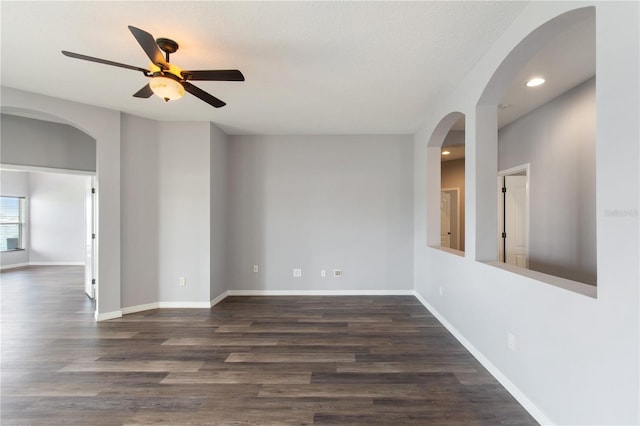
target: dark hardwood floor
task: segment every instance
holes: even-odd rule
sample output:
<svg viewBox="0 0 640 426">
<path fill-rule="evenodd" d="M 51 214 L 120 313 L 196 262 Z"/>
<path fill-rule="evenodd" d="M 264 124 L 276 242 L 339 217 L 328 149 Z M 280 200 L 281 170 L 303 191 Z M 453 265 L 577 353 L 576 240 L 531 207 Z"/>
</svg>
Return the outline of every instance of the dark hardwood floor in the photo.
<svg viewBox="0 0 640 426">
<path fill-rule="evenodd" d="M 247 424 L 379 424 L 488 425 L 536 424 L 533 419 L 436 320 L 414 297 L 229 297 L 212 309 L 164 309 L 132 314 L 116 320 L 94 323 L 92 302 L 84 295 L 82 267 L 29 267 L 0 273 L 2 294 L 1 425 L 32 425 L 209 424 L 224 425 Z"/>
</svg>

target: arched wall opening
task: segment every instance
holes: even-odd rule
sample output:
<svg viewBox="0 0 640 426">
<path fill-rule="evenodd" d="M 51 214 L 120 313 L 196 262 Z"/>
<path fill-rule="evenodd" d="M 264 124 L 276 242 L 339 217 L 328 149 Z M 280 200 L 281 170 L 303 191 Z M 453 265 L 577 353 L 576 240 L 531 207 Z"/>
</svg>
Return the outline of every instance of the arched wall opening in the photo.
<svg viewBox="0 0 640 426">
<path fill-rule="evenodd" d="M 52 118 L 69 125 L 87 134 L 96 141 L 96 198 L 95 211 L 97 228 L 96 233 L 95 253 L 96 265 L 95 271 L 96 279 L 96 320 L 103 320 L 121 316 L 120 285 L 120 113 L 118 112 L 9 88 L 2 87 L 2 109 L 8 111 L 18 111 L 31 114 L 32 117 L 43 117 Z"/>
<path fill-rule="evenodd" d="M 476 260 L 503 263 L 510 271 L 527 275 L 529 270 L 542 273 L 536 276 L 545 282 L 562 284 L 562 279 L 596 286 L 596 201 L 595 154 L 596 150 L 595 53 L 595 7 L 586 7 L 567 12 L 540 26 L 515 47 L 498 68 L 487 85 L 477 105 L 476 150 L 489 161 L 477 161 L 477 223 L 487 224 L 476 231 Z M 538 87 L 525 87 L 534 76 L 548 80 Z"/>
<path fill-rule="evenodd" d="M 82 265 L 84 270 L 84 286 L 77 291 L 82 291 L 95 302 L 97 283 L 96 279 L 97 265 L 95 241 L 93 237 L 96 229 L 96 140 L 59 117 L 33 111 L 15 108 L 2 108 L 1 118 L 2 138 L 0 170 L 9 181 L 9 185 L 2 185 L 2 195 L 17 194 L 23 197 L 25 221 L 19 232 L 20 251 L 2 251 L 2 268 L 31 265 Z"/>
<path fill-rule="evenodd" d="M 427 245 L 431 247 L 438 247 L 457 254 L 462 255 L 465 247 L 465 142 L 465 115 L 460 112 L 452 112 L 446 116 L 438 123 L 431 136 L 427 145 Z"/>
</svg>

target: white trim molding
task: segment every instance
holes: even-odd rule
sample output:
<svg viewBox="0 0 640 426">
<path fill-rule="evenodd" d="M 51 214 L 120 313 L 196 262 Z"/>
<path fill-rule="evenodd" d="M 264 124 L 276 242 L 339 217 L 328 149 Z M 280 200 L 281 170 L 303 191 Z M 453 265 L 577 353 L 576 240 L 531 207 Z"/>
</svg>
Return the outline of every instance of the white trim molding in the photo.
<svg viewBox="0 0 640 426">
<path fill-rule="evenodd" d="M 101 322 L 99 321 L 104 321 L 112 319 L 121 318 L 123 314 L 121 310 L 117 310 L 119 311 L 115 311 L 99 314 L 96 310 L 95 317 L 96 321 Z"/>
<path fill-rule="evenodd" d="M 31 265 L 27 262 L 23 263 L 10 264 L 0 265 L 0 270 L 5 270 L 18 268 L 25 267 Z"/>
<path fill-rule="evenodd" d="M 228 290 L 228 296 L 414 296 L 414 290 Z"/>
<path fill-rule="evenodd" d="M 127 307 L 121 309 L 122 314 L 125 315 L 139 312 L 151 310 L 160 308 L 159 307 L 159 303 L 157 302 L 153 302 L 155 303 L 150 303 L 146 304 L 138 305 Z"/>
<path fill-rule="evenodd" d="M 542 425 L 553 425 L 553 423 L 540 409 L 487 358 L 469 341 L 415 290 L 414 295 L 418 300 L 474 357 L 525 409 L 530 414 L 534 417 L 536 421 Z"/>
<path fill-rule="evenodd" d="M 229 291 L 225 291 L 225 292 L 221 294 L 215 298 L 210 301 L 210 307 L 213 307 L 224 300 L 224 299 L 228 297 L 230 292 Z"/>
<path fill-rule="evenodd" d="M 138 305 L 122 308 L 122 314 L 124 315 L 156 309 L 165 308 L 198 308 L 196 309 L 209 308 L 215 306 L 227 297 L 229 292 L 227 291 L 208 302 L 156 302 Z"/>
<path fill-rule="evenodd" d="M 7 171 L 31 172 L 42 173 L 51 173 L 58 174 L 75 175 L 92 176 L 96 176 L 96 171 L 89 171 L 72 169 L 54 168 L 37 166 L 19 165 L 4 163 L 0 163 L 0 170 Z"/>
<path fill-rule="evenodd" d="M 182 302 L 176 302 L 158 302 L 158 308 L 184 308 L 203 309 L 201 308 L 207 309 L 211 307 L 208 301 L 204 302 L 200 302 L 194 301 L 190 302 L 186 301 Z"/>
<path fill-rule="evenodd" d="M 85 266 L 85 261 L 80 261 L 82 262 L 29 262 L 28 266 Z"/>
</svg>

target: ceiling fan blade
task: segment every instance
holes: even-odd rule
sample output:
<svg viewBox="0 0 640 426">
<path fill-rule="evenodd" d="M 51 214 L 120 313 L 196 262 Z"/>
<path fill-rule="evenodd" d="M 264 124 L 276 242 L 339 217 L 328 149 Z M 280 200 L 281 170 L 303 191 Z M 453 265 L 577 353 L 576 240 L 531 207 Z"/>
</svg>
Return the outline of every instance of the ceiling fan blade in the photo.
<svg viewBox="0 0 640 426">
<path fill-rule="evenodd" d="M 158 46 L 153 36 L 147 32 L 138 28 L 132 26 L 128 26 L 131 32 L 152 62 L 156 65 L 164 69 L 168 69 L 169 67 L 168 63 L 165 60 L 164 56 Z"/>
<path fill-rule="evenodd" d="M 226 103 L 210 94 L 195 86 L 187 82 L 183 82 L 182 84 L 187 92 L 188 92 L 216 108 L 219 108 L 226 105 Z"/>
<path fill-rule="evenodd" d="M 137 92 L 133 95 L 134 97 L 143 98 L 148 98 L 152 96 L 154 94 L 149 84 L 148 84 L 143 87 Z"/>
<path fill-rule="evenodd" d="M 63 50 L 62 53 L 66 56 L 73 58 L 104 64 L 143 72 L 145 75 L 149 75 L 149 70 L 142 68 L 112 61 L 75 53 Z"/>
<path fill-rule="evenodd" d="M 182 71 L 182 75 L 185 79 L 189 80 L 212 81 L 245 81 L 243 74 L 238 70 L 186 70 Z"/>
</svg>

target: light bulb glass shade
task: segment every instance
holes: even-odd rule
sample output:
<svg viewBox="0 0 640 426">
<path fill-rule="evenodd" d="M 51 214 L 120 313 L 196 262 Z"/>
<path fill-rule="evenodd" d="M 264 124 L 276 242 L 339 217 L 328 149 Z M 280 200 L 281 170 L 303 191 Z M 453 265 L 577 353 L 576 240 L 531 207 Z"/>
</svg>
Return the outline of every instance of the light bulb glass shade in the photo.
<svg viewBox="0 0 640 426">
<path fill-rule="evenodd" d="M 177 81 L 169 77 L 161 76 L 155 76 L 150 79 L 149 85 L 151 89 L 156 95 L 165 100 L 175 100 L 181 98 L 184 94 L 185 91 L 183 86 Z"/>
<path fill-rule="evenodd" d="M 442 150 L 442 155 L 446 155 L 445 156 L 450 154 L 450 151 L 446 150 L 444 150 L 443 152 Z"/>
</svg>

